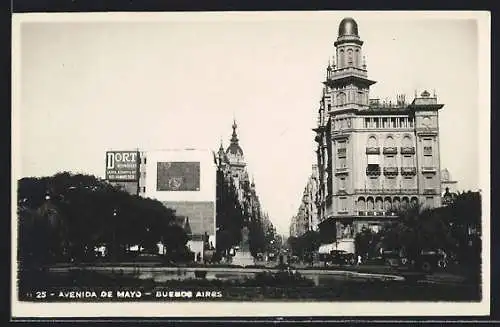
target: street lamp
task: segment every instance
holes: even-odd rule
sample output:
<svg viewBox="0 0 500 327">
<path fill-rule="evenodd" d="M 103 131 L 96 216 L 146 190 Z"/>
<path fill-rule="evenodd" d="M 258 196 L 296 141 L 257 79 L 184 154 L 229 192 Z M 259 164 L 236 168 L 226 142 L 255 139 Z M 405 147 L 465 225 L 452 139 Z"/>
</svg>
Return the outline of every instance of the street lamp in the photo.
<svg viewBox="0 0 500 327">
<path fill-rule="evenodd" d="M 116 225 L 117 209 L 113 209 L 113 237 L 112 244 L 113 252 L 112 254 L 113 258 L 116 258 Z"/>
</svg>

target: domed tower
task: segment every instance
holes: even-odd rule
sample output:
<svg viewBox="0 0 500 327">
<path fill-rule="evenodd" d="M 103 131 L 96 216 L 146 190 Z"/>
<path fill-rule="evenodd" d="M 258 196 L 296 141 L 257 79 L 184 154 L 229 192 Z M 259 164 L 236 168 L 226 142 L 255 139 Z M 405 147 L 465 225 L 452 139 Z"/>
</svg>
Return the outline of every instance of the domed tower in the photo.
<svg viewBox="0 0 500 327">
<path fill-rule="evenodd" d="M 240 147 L 238 137 L 236 131 L 237 125 L 235 121 L 233 121 L 232 130 L 233 128 L 232 136 L 230 142 L 230 144 L 226 151 L 226 154 L 228 159 L 231 166 L 240 167 L 245 167 L 246 164 L 244 160 L 244 156 L 242 148 Z"/>
<path fill-rule="evenodd" d="M 339 24 L 337 40 L 334 43 L 336 55 L 333 66 L 328 68 L 327 79 L 325 84 L 330 91 L 329 113 L 338 111 L 345 112 L 354 111 L 368 108 L 369 102 L 369 87 L 377 82 L 368 79 L 366 65 L 362 52 L 362 48 L 363 42 L 360 38 L 356 21 L 351 18 L 344 18 Z"/>
<path fill-rule="evenodd" d="M 233 121 L 232 130 L 233 128 L 232 136 L 230 142 L 230 144 L 226 150 L 226 154 L 228 162 L 230 173 L 239 191 L 239 198 L 242 199 L 242 186 L 248 178 L 245 170 L 246 164 L 244 157 L 243 151 L 239 144 L 239 140 L 236 132 L 237 126 L 236 121 Z"/>
</svg>

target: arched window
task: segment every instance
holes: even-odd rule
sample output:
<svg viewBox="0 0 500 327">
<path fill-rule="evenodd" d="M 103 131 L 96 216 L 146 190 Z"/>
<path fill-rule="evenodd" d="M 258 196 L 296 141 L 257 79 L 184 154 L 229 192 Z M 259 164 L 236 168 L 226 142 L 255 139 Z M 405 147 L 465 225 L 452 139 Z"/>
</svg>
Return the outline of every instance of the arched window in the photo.
<svg viewBox="0 0 500 327">
<path fill-rule="evenodd" d="M 412 147 L 413 145 L 412 139 L 411 136 L 407 135 L 406 134 L 403 138 L 402 142 L 402 146 L 405 147 Z"/>
<path fill-rule="evenodd" d="M 386 137 L 384 146 L 387 147 L 395 147 L 395 142 L 393 137 L 389 135 L 389 136 Z"/>
<path fill-rule="evenodd" d="M 393 137 L 389 135 L 390 136 L 387 136 L 384 142 L 384 163 L 386 167 L 396 167 L 396 159 L 395 142 Z"/>
<path fill-rule="evenodd" d="M 366 203 L 364 197 L 360 197 L 358 200 L 357 205 L 358 211 L 365 211 L 366 209 Z"/>
<path fill-rule="evenodd" d="M 374 199 L 372 197 L 368 197 L 367 200 L 367 210 L 369 211 L 373 211 L 374 209 Z"/>
<path fill-rule="evenodd" d="M 353 51 L 352 49 L 348 49 L 347 54 L 347 64 L 350 66 L 354 65 L 353 64 Z"/>
<path fill-rule="evenodd" d="M 343 68 L 345 66 L 345 62 L 344 59 L 345 61 L 344 50 L 342 49 L 340 49 L 338 59 L 339 63 L 338 64 L 339 68 Z"/>
<path fill-rule="evenodd" d="M 356 67 L 359 67 L 360 65 L 359 58 L 360 54 L 359 53 L 359 49 L 357 49 L 355 50 L 354 63 Z"/>
<path fill-rule="evenodd" d="M 414 148 L 413 141 L 410 135 L 404 135 L 404 136 L 402 140 L 402 150 L 401 148 L 402 156 L 402 166 L 405 167 L 414 167 Z"/>
<path fill-rule="evenodd" d="M 378 147 L 378 145 L 377 138 L 373 135 L 368 138 L 368 142 L 367 146 L 370 147 Z"/>
<path fill-rule="evenodd" d="M 395 210 L 399 210 L 400 208 L 400 201 L 399 197 L 395 197 L 393 200 L 393 209 Z"/>
<path fill-rule="evenodd" d="M 376 200 L 376 210 L 381 211 L 383 210 L 383 201 L 381 197 L 377 197 Z"/>
<path fill-rule="evenodd" d="M 409 198 L 407 197 L 403 197 L 401 205 L 402 209 L 405 209 L 409 207 Z"/>
</svg>

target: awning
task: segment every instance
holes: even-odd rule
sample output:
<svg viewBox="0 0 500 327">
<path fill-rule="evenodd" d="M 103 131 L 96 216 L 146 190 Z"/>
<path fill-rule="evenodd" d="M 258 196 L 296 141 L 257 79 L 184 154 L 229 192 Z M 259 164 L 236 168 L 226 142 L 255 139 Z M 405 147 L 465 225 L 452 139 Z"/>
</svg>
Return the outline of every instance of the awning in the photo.
<svg viewBox="0 0 500 327">
<path fill-rule="evenodd" d="M 335 243 L 330 243 L 332 244 L 323 244 L 319 247 L 318 252 L 318 253 L 323 254 L 328 254 L 336 248 Z"/>
</svg>

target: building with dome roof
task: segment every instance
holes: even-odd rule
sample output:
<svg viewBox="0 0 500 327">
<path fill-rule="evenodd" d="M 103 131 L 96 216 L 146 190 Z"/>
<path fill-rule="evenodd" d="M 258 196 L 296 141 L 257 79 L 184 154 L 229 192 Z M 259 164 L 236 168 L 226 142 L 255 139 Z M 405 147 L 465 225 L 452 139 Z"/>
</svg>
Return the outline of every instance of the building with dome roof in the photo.
<svg viewBox="0 0 500 327">
<path fill-rule="evenodd" d="M 370 98 L 370 87 L 377 82 L 369 79 L 365 57 L 362 52 L 363 44 L 356 21 L 351 18 L 344 18 L 339 25 L 333 61 L 328 63 L 318 114 L 317 125 L 314 129 L 315 135 L 319 185 L 317 195 L 318 213 L 321 231 L 330 233 L 329 238 L 338 248 L 354 253 L 354 237 L 364 226 L 377 231 L 385 221 L 397 218 L 394 212 L 413 203 L 419 203 L 428 207 L 437 207 L 441 205 L 441 180 L 439 140 L 439 111 L 444 105 L 439 103 L 435 94 L 425 91 L 415 96 L 411 103 L 406 102 L 406 95 L 397 95 L 395 102 Z"/>
<path fill-rule="evenodd" d="M 244 218 L 247 225 L 252 221 L 257 221 L 264 227 L 264 215 L 257 192 L 254 180 L 249 176 L 243 150 L 239 143 L 237 132 L 237 126 L 236 121 L 233 121 L 232 128 L 232 133 L 229 146 L 225 150 L 222 141 L 217 152 L 215 158 L 218 168 L 222 171 L 227 182 L 232 183 L 236 190 L 239 202 L 244 212 Z"/>
</svg>

